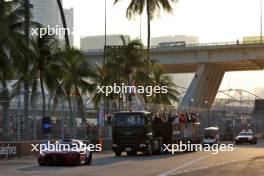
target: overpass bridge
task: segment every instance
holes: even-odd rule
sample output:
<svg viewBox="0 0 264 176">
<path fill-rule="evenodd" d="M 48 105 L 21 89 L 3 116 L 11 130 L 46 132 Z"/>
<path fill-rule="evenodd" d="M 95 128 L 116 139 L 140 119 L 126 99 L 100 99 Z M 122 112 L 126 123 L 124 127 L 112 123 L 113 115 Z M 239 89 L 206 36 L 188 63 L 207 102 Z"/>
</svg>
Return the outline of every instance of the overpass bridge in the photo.
<svg viewBox="0 0 264 176">
<path fill-rule="evenodd" d="M 211 108 L 219 87 L 224 76 L 225 72 L 234 71 L 262 70 L 264 67 L 264 43 L 257 41 L 252 42 L 242 43 L 233 42 L 223 43 L 213 43 L 189 45 L 182 46 L 152 47 L 150 53 L 150 57 L 158 61 L 163 65 L 167 73 L 196 73 L 181 103 L 182 107 Z M 103 50 L 94 50 L 85 52 L 84 52 L 90 59 L 93 62 L 102 62 L 103 58 Z"/>
</svg>

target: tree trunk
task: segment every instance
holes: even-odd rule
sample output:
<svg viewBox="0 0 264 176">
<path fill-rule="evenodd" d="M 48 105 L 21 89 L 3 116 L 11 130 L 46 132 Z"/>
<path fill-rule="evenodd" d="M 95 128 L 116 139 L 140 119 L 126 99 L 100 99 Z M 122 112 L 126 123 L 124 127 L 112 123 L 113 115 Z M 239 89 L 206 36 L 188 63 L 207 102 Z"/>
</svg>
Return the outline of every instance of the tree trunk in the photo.
<svg viewBox="0 0 264 176">
<path fill-rule="evenodd" d="M 43 82 L 43 74 L 41 70 L 40 72 L 40 81 L 42 96 L 42 117 L 45 117 L 45 108 L 46 110 L 45 105 L 45 92 Z"/>
<path fill-rule="evenodd" d="M 61 0 L 57 0 L 57 2 L 59 9 L 61 17 L 62 23 L 63 23 L 63 27 L 65 30 L 65 34 L 64 38 L 65 36 L 66 48 L 68 48 L 66 47 L 70 48 L 69 38 L 69 34 L 68 33 L 66 20 L 64 12 L 62 5 Z"/>
<path fill-rule="evenodd" d="M 21 114 L 21 116 L 25 118 L 23 118 L 24 120 L 24 130 L 26 137 L 27 135 L 28 124 L 29 112 L 29 100 L 30 96 L 29 83 L 27 80 L 24 80 L 24 114 Z"/>
<path fill-rule="evenodd" d="M 74 90 L 77 92 L 77 96 L 76 96 L 78 108 L 79 110 L 80 116 L 82 120 L 82 122 L 85 122 L 85 116 L 84 107 L 84 103 L 81 95 L 78 89 Z"/>
<path fill-rule="evenodd" d="M 150 4 L 149 6 L 150 0 L 147 0 L 147 35 L 148 33 L 147 40 L 147 53 L 148 61 L 150 61 L 150 43 L 151 37 L 150 39 L 151 33 L 151 29 L 150 20 L 151 22 L 150 15 Z"/>
<path fill-rule="evenodd" d="M 28 129 L 28 125 L 29 107 L 29 96 L 30 92 L 29 87 L 29 82 L 26 80 L 24 80 L 24 115 L 23 113 L 24 120 L 24 129 Z M 24 0 L 25 16 L 25 26 L 24 30 L 27 42 L 29 45 L 30 31 L 30 26 L 29 22 L 30 20 L 30 4 L 29 0 Z M 25 64 L 29 65 L 29 64 L 28 60 L 27 60 Z M 28 130 L 25 130 L 25 134 L 26 132 Z M 27 134 L 26 135 L 27 137 Z"/>
<path fill-rule="evenodd" d="M 68 93 L 67 100 L 68 100 L 70 115 L 70 117 L 69 124 L 70 122 L 69 127 L 72 128 L 73 128 L 75 123 L 75 120 L 73 116 L 72 107 L 72 103 L 70 93 Z"/>
</svg>

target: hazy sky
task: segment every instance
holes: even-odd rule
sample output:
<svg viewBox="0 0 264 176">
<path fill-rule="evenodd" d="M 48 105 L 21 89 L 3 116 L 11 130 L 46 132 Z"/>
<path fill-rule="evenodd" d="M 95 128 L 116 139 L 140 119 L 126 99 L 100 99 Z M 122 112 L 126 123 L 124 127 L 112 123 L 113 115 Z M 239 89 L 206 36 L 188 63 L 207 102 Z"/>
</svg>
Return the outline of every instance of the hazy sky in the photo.
<svg viewBox="0 0 264 176">
<path fill-rule="evenodd" d="M 201 42 L 220 42 L 242 40 L 242 36 L 255 36 L 260 35 L 260 0 L 179 0 L 178 4 L 174 6 L 174 14 L 165 14 L 161 13 L 151 24 L 151 33 L 152 37 L 156 36 L 171 35 L 193 35 L 198 36 Z M 104 35 L 104 0 L 63 0 L 65 8 L 74 7 L 75 33 L 75 45 L 79 47 L 79 40 L 80 36 L 95 35 Z M 124 0 L 116 5 L 113 5 L 114 0 L 107 0 L 107 34 L 127 34 L 135 38 L 140 36 L 140 18 L 136 17 L 132 20 L 127 20 L 125 16 L 127 4 L 132 0 Z M 232 73 L 227 73 L 221 86 L 221 90 L 229 87 L 242 88 L 253 91 L 254 87 L 264 87 L 264 71 L 245 73 L 240 72 Z M 147 32 L 146 23 L 146 16 L 142 15 L 142 35 L 144 40 L 146 41 Z"/>
</svg>

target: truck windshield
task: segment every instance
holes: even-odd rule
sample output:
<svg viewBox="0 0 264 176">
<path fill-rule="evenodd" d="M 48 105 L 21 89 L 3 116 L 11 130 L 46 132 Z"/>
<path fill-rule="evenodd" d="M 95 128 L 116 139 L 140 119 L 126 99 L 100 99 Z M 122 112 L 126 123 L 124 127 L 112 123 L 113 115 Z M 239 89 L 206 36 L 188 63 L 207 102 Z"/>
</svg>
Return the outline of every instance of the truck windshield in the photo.
<svg viewBox="0 0 264 176">
<path fill-rule="evenodd" d="M 114 121 L 114 125 L 117 126 L 143 126 L 145 122 L 144 116 L 143 116 L 140 114 L 119 114 L 115 115 Z"/>
</svg>

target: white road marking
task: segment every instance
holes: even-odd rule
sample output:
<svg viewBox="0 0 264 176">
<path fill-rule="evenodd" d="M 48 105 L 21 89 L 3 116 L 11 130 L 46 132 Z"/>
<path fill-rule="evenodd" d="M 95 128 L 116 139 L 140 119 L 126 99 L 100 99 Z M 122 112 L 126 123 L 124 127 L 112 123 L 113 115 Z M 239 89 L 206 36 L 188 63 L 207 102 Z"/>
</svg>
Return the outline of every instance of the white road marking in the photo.
<svg viewBox="0 0 264 176">
<path fill-rule="evenodd" d="M 209 157 L 209 155 L 205 155 L 207 156 L 203 156 L 201 157 L 186 163 L 174 169 L 163 173 L 158 175 L 159 176 L 167 176 L 181 169 L 191 165 L 200 161 L 204 159 Z"/>
</svg>

